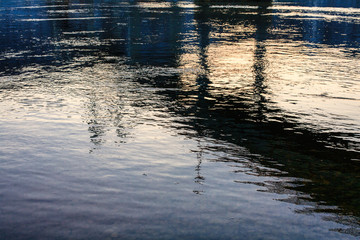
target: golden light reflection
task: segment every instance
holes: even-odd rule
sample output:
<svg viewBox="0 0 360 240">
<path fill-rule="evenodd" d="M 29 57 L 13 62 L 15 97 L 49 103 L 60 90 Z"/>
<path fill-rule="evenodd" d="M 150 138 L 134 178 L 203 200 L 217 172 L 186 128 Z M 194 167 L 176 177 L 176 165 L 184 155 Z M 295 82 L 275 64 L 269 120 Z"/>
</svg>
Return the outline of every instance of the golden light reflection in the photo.
<svg viewBox="0 0 360 240">
<path fill-rule="evenodd" d="M 265 101 L 273 103 L 284 115 L 288 114 L 297 117 L 298 121 L 331 132 L 342 131 L 352 133 L 360 120 L 360 83 L 354 80 L 354 76 L 360 76 L 359 61 L 357 57 L 349 57 L 349 53 L 345 52 L 340 48 L 333 48 L 326 45 L 312 46 L 301 41 L 288 40 L 284 39 L 280 41 L 266 38 L 269 34 L 282 34 L 283 30 L 271 27 L 268 23 L 271 19 L 266 11 L 259 10 L 260 18 L 255 17 L 251 24 L 247 24 L 242 21 L 218 21 L 215 9 L 199 12 L 202 17 L 196 30 L 199 45 L 181 56 L 179 65 L 184 69 L 190 69 L 194 71 L 183 71 L 181 75 L 182 86 L 184 91 L 196 90 L 207 91 L 201 94 L 208 99 L 229 98 L 240 96 L 247 96 L 257 101 Z M 288 29 L 293 37 L 299 36 L 299 29 Z M 245 35 L 254 36 L 231 41 L 227 39 Z M 192 101 L 200 96 L 192 95 Z M 267 117 L 272 118 L 269 114 Z"/>
<path fill-rule="evenodd" d="M 303 113 L 302 117 L 307 123 L 314 122 L 324 128 L 333 128 L 333 131 L 338 131 L 339 126 L 350 127 L 348 130 L 353 131 L 360 118 L 360 82 L 354 81 L 353 76 L 360 76 L 359 60 L 355 58 L 349 58 L 346 53 L 342 52 L 337 49 L 324 46 L 317 48 L 312 48 L 302 47 L 300 43 L 293 42 L 283 43 L 281 51 L 279 51 L 278 43 L 274 42 L 269 42 L 267 48 L 271 78 L 268 86 L 272 93 L 272 100 L 277 102 L 278 106 L 287 111 L 293 113 Z"/>
</svg>

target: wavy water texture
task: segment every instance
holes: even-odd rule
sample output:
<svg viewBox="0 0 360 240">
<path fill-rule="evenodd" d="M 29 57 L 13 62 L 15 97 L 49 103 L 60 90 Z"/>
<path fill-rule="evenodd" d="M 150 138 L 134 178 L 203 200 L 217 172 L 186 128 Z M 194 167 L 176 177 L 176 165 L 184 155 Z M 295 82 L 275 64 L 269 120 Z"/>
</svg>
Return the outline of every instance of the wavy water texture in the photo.
<svg viewBox="0 0 360 240">
<path fill-rule="evenodd" d="M 30 1 L 10 0 L 0 4 L 0 238 L 9 239 L 286 239 L 357 239 L 360 235 L 360 178 L 360 84 L 359 80 L 360 3 L 333 1 L 240 1 L 194 1 L 38 0 Z"/>
</svg>

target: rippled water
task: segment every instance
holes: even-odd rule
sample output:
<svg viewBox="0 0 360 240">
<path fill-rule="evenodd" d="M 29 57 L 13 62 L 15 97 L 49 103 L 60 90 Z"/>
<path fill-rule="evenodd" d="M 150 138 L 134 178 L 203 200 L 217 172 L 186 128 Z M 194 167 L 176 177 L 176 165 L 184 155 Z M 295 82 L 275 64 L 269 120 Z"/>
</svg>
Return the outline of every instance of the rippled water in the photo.
<svg viewBox="0 0 360 240">
<path fill-rule="evenodd" d="M 357 239 L 360 235 L 360 44 L 360 1 L 307 1 L 303 0 L 258 2 L 244 1 L 139 1 L 87 0 L 7 0 L 0 3 L 0 239 Z"/>
</svg>

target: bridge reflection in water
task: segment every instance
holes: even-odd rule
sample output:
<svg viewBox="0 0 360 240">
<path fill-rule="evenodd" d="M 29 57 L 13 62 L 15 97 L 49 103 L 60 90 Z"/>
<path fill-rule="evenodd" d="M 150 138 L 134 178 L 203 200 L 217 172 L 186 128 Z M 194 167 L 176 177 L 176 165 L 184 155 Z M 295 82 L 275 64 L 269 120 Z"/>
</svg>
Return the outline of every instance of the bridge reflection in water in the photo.
<svg viewBox="0 0 360 240">
<path fill-rule="evenodd" d="M 180 121 L 188 129 L 196 130 L 196 138 L 210 137 L 245 147 L 252 153 L 260 155 L 253 158 L 249 172 L 258 176 L 271 176 L 282 177 L 278 182 L 245 182 L 265 187 L 266 191 L 287 194 L 291 193 L 289 198 L 280 200 L 306 206 L 298 213 L 309 213 L 313 212 L 336 213 L 331 220 L 350 224 L 350 229 L 338 230 L 358 235 L 357 220 L 347 217 L 352 216 L 360 217 L 357 173 L 360 165 L 353 161 L 359 158 L 357 144 L 345 140 L 334 134 L 305 127 L 292 114 L 288 114 L 277 107 L 268 88 L 274 77 L 267 67 L 271 66 L 272 56 L 267 56 L 267 44 L 274 45 L 274 34 L 272 34 L 274 15 L 270 3 L 257 4 L 246 0 L 246 7 L 235 2 L 195 1 L 196 6 L 202 6 L 194 11 L 194 33 L 196 40 L 187 44 L 193 44 L 197 50 L 187 51 L 188 45 L 173 50 L 175 66 L 185 70 L 174 77 L 162 76 L 139 80 L 157 87 L 170 88 L 161 92 L 169 99 L 171 112 L 182 117 Z M 196 182 L 207 178 L 199 173 L 202 160 L 199 156 L 199 163 L 196 167 Z M 178 29 L 177 37 L 182 30 L 174 20 L 171 29 Z M 142 56 L 131 60 L 138 62 L 148 57 Z M 207 150 L 208 146 L 200 147 L 200 153 Z M 216 161 L 233 162 L 229 158 Z M 177 39 L 171 43 L 185 41 L 187 40 Z M 242 8 L 242 14 L 238 14 L 238 7 Z M 173 88 L 180 88 L 175 92 Z M 138 37 L 144 34 L 139 32 Z M 170 62 L 166 56 L 166 62 Z M 242 164 L 239 171 L 243 168 Z"/>
<path fill-rule="evenodd" d="M 358 39 L 345 31 L 359 32 L 358 13 L 320 8 L 310 10 L 304 6 L 300 12 L 288 3 L 245 1 L 197 1 L 191 2 L 169 1 L 38 1 L 40 6 L 29 6 L 18 1 L 9 1 L 16 5 L 21 5 L 19 9 L 7 12 L 0 28 L 2 53 L 1 76 L 2 115 L 9 114 L 1 123 L 4 133 L 0 140 L 4 144 L 12 129 L 11 119 L 31 119 L 40 136 L 44 133 L 38 125 L 49 120 L 56 122 L 63 117 L 70 122 L 67 130 L 62 130 L 65 139 L 62 149 L 73 149 L 68 153 L 33 135 L 43 149 L 50 149 L 48 154 L 31 150 L 35 157 L 20 165 L 32 169 L 23 182 L 22 177 L 15 179 L 2 168 L 2 181 L 18 187 L 14 190 L 32 195 L 24 185 L 39 181 L 32 173 L 41 172 L 50 185 L 61 194 L 58 200 L 51 199 L 53 193 L 41 181 L 39 190 L 33 190 L 47 203 L 35 205 L 46 215 L 54 214 L 56 207 L 64 207 L 60 215 L 64 220 L 62 227 L 69 230 L 72 219 L 80 219 L 84 216 L 91 221 L 79 226 L 80 236 L 90 229 L 99 233 L 103 226 L 111 225 L 103 215 L 109 214 L 117 227 L 127 236 L 151 238 L 157 231 L 170 234 L 174 226 L 182 226 L 185 233 L 171 236 L 190 236 L 195 239 L 217 236 L 231 236 L 230 224 L 239 225 L 238 232 L 245 232 L 252 219 L 267 219 L 267 216 L 236 216 L 244 225 L 213 220 L 230 214 L 222 209 L 243 209 L 247 201 L 253 201 L 254 206 L 280 205 L 279 210 L 288 203 L 295 204 L 295 214 L 283 218 L 289 221 L 300 213 L 305 217 L 310 213 L 330 221 L 336 227 L 327 238 L 342 236 L 351 238 L 359 235 L 360 199 L 359 158 L 359 117 L 353 109 L 358 109 L 358 83 L 352 79 L 358 74 Z M 33 220 L 30 215 L 14 214 L 27 209 L 38 198 L 25 195 L 13 208 L 3 210 L 14 220 L 3 224 L 0 231 L 15 237 L 9 229 L 19 223 Z M 2 195 L 0 202 L 4 207 L 14 198 L 9 188 L 1 185 Z M 48 169 L 34 160 L 43 157 L 55 158 Z M 90 143 L 82 145 L 72 136 L 83 136 L 82 128 L 88 130 L 85 134 Z M 191 182 L 182 186 L 179 182 L 187 177 L 186 164 L 191 166 Z M 8 150 L 3 156 L 5 160 L 22 158 Z M 32 95 L 50 98 L 45 108 Z M 256 229 L 263 238 L 275 226 L 270 224 L 269 229 Z M 74 175 L 66 176 L 69 167 L 63 167 L 63 162 L 75 167 Z M 340 20 L 327 21 L 333 11 L 337 11 Z M 305 237 L 317 239 L 318 236 L 303 228 Z M 271 204 L 267 193 L 277 195 L 279 200 Z M 15 164 L 12 171 L 20 176 L 24 174 Z M 41 233 L 29 229 L 25 235 L 34 236 Z M 138 175 L 151 178 L 151 184 L 139 179 Z M 73 208 L 65 204 L 71 200 L 80 204 Z M 319 28 L 322 34 L 310 33 L 313 27 Z M 213 231 L 207 232 L 207 223 L 212 223 Z M 191 224 L 199 224 L 198 232 L 193 230 Z M 52 149 L 57 149 L 62 154 L 50 154 Z M 177 182 L 169 187 L 167 178 Z M 274 230 L 274 238 L 284 236 Z M 340 104 L 340 108 L 331 108 L 332 103 Z M 79 154 L 85 147 L 90 153 Z M 0 4 L 4 13 L 9 7 Z M 155 169 L 152 174 L 142 169 Z M 346 234 L 332 235 L 334 231 Z M 342 112 L 351 112 L 348 117 Z M 185 194 L 190 190 L 191 196 Z"/>
</svg>

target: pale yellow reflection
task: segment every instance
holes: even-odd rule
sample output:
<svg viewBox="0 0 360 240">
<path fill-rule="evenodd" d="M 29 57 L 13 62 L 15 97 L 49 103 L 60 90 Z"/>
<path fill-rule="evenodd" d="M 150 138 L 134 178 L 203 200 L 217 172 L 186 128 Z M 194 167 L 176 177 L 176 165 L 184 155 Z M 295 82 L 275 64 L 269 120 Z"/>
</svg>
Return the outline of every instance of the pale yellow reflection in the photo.
<svg viewBox="0 0 360 240">
<path fill-rule="evenodd" d="M 223 42 L 215 39 L 226 39 L 228 35 L 232 35 L 246 31 L 256 31 L 256 26 L 246 29 L 239 24 L 239 26 L 224 24 L 224 28 L 233 31 L 216 32 L 214 26 L 207 36 L 212 39 L 207 46 L 200 46 L 196 49 L 183 55 L 180 59 L 180 65 L 185 69 L 192 69 L 192 71 L 182 71 L 181 78 L 184 91 L 198 89 L 201 85 L 196 81 L 201 76 L 207 79 L 206 87 L 207 97 L 226 96 L 226 97 L 239 96 L 243 93 L 247 96 L 252 96 L 256 99 L 256 94 L 260 94 L 266 102 L 274 103 L 276 108 L 280 109 L 281 114 L 295 116 L 298 122 L 307 125 L 311 125 L 324 131 L 350 133 L 359 132 L 360 112 L 360 83 L 357 78 L 360 74 L 360 60 L 341 48 L 333 48 L 326 45 L 313 45 L 305 42 L 286 40 L 264 40 L 260 41 L 253 38 Z M 256 84 L 261 84 L 262 93 L 256 93 Z M 260 73 L 254 70 L 258 65 L 262 66 Z M 278 31 L 275 29 L 267 29 L 267 33 Z M 268 114 L 269 119 L 274 117 Z M 195 99 L 196 95 L 189 98 Z M 256 82 L 261 79 L 261 83 Z"/>
<path fill-rule="evenodd" d="M 267 56 L 269 60 L 271 76 L 269 79 L 268 87 L 272 94 L 272 100 L 277 102 L 278 106 L 287 111 L 293 113 L 298 114 L 307 122 L 322 126 L 332 131 L 346 131 L 353 132 L 360 119 L 360 85 L 355 76 L 360 76 L 359 61 L 356 57 L 349 57 L 347 53 L 335 48 L 330 48 L 326 46 L 314 47 L 303 46 L 300 42 L 283 42 L 280 47 L 278 43 L 269 41 L 267 45 Z"/>
</svg>

